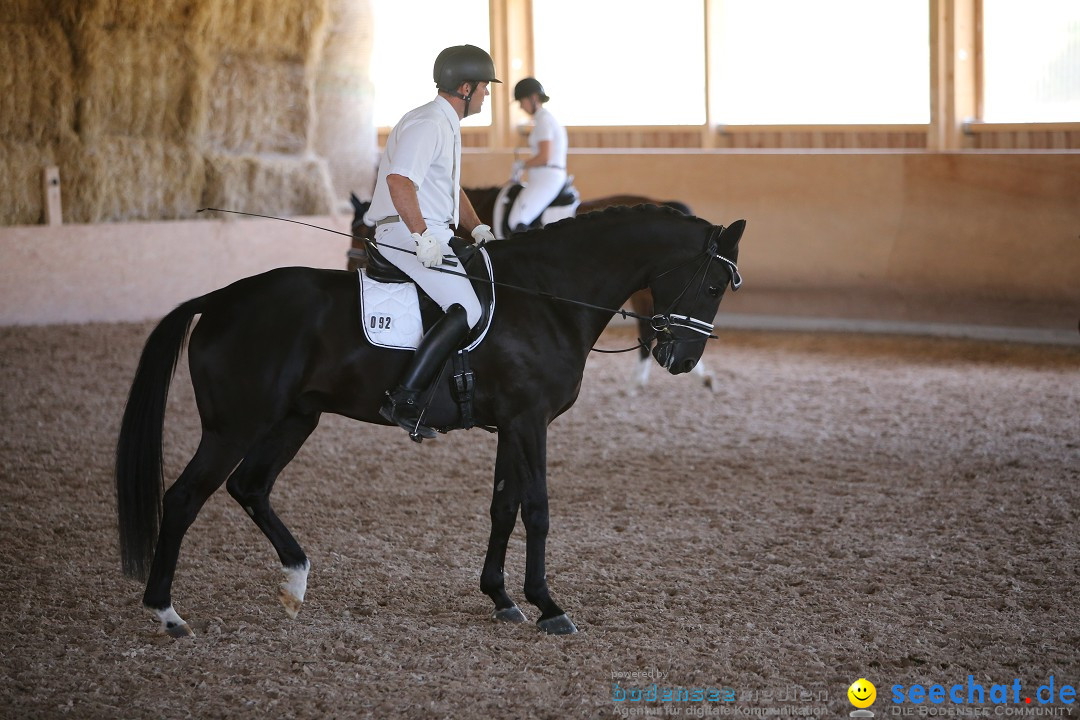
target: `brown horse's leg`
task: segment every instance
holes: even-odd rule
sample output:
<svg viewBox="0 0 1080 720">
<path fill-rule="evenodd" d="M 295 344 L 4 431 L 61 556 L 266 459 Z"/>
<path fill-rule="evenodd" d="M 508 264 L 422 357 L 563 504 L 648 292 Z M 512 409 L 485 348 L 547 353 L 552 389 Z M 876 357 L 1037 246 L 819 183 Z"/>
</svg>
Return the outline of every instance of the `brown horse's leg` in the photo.
<svg viewBox="0 0 1080 720">
<path fill-rule="evenodd" d="M 190 628 L 172 607 L 171 588 L 180 549 L 184 535 L 205 502 L 224 482 L 230 471 L 243 456 L 244 450 L 210 433 L 204 433 L 198 449 L 178 479 L 163 496 L 163 512 L 157 544 L 142 603 L 157 616 L 165 632 L 174 637 L 183 637 L 192 635 Z"/>
<path fill-rule="evenodd" d="M 639 350 L 639 361 L 632 378 L 630 392 L 633 393 L 644 387 L 647 382 L 652 364 L 650 352 L 655 333 L 649 321 L 637 319 L 639 338 L 643 343 Z M 635 292 L 630 299 L 631 308 L 637 314 L 650 318 L 654 313 L 653 297 L 650 290 L 646 289 Z"/>
<path fill-rule="evenodd" d="M 260 439 L 229 478 L 227 485 L 228 492 L 244 509 L 271 542 L 278 554 L 285 577 L 279 588 L 279 597 L 289 616 L 295 619 L 304 600 L 310 563 L 303 550 L 272 508 L 269 499 L 275 481 L 280 472 L 292 459 L 317 426 L 320 418 L 319 413 L 303 414 L 296 413 L 286 417 Z"/>
<path fill-rule="evenodd" d="M 631 394 L 642 388 L 646 385 L 652 366 L 649 347 L 642 346 L 639 351 L 639 362 L 634 372 L 631 382 Z M 655 311 L 651 290 L 645 289 L 635 293 L 630 297 L 631 308 L 637 314 L 651 317 Z M 705 386 L 714 392 L 718 392 L 718 384 L 712 372 L 708 370 L 703 360 L 699 360 L 693 371 Z M 638 319 L 638 327 L 639 337 L 647 346 L 651 346 L 654 332 L 649 322 Z"/>
</svg>

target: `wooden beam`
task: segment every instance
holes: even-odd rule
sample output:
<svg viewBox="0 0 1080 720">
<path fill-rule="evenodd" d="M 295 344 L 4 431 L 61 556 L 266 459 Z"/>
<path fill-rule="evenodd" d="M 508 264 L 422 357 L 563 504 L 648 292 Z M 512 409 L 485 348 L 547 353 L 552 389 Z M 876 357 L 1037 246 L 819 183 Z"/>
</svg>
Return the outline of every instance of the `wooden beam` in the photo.
<svg viewBox="0 0 1080 720">
<path fill-rule="evenodd" d="M 492 34 L 492 54 L 498 74 L 503 84 L 495 89 L 493 95 L 492 148 L 514 148 L 519 142 L 517 126 L 529 118 L 517 109 L 513 101 L 513 89 L 516 83 L 523 78 L 535 74 L 534 67 L 532 15 L 532 0 L 489 0 L 489 9 Z"/>
<path fill-rule="evenodd" d="M 927 145 L 930 150 L 953 150 L 963 147 L 963 128 L 965 123 L 977 116 L 979 91 L 979 65 L 978 19 L 980 11 L 981 0 L 930 0 L 931 93 L 931 120 Z"/>
</svg>

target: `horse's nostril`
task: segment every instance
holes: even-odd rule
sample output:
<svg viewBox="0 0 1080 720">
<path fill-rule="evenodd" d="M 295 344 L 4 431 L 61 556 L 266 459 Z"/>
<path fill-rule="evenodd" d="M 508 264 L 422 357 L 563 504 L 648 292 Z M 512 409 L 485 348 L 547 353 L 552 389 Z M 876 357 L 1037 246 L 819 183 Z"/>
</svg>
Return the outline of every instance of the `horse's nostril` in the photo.
<svg viewBox="0 0 1080 720">
<path fill-rule="evenodd" d="M 693 370 L 697 363 L 695 359 L 688 358 L 683 361 L 681 365 L 681 371 L 685 373 Z"/>
</svg>

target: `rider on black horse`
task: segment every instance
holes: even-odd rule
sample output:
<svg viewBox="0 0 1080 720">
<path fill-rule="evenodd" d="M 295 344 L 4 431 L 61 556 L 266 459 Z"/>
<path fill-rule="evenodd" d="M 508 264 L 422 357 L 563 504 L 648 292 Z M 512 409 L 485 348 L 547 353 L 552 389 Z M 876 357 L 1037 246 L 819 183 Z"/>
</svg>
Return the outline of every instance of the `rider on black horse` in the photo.
<svg viewBox="0 0 1080 720">
<path fill-rule="evenodd" d="M 477 242 L 495 240 L 489 226 L 481 223 L 466 194 L 460 189 L 461 119 L 480 110 L 491 82 L 497 82 L 493 60 L 487 52 L 469 44 L 445 48 L 435 60 L 433 75 L 438 91 L 436 99 L 405 114 L 388 136 L 368 216 L 376 220 L 376 244 L 389 250 L 383 255 L 413 279 L 446 313 L 423 337 L 397 388 L 388 394 L 379 414 L 406 429 L 414 441 L 436 437 L 434 429 L 421 424 L 420 393 L 427 388 L 447 359 L 481 318 L 482 306 L 462 268 L 448 265 L 438 269 L 445 254 L 454 257 L 449 245 L 454 225 L 469 231 Z"/>
</svg>

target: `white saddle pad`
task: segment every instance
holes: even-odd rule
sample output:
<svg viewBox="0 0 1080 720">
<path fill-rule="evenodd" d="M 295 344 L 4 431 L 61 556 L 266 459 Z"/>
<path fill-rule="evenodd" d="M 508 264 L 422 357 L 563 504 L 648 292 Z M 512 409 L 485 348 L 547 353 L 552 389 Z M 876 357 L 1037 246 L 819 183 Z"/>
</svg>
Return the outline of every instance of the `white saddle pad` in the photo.
<svg viewBox="0 0 1080 720">
<path fill-rule="evenodd" d="M 561 220 L 575 216 L 580 200 L 569 205 L 561 206 L 550 206 L 544 210 L 541 216 L 542 225 L 545 226 Z"/>
<path fill-rule="evenodd" d="M 493 233 L 498 240 L 506 239 L 507 232 L 505 227 L 509 206 L 507 196 L 514 183 L 508 183 L 503 185 L 496 197 L 493 209 L 493 216 L 492 225 Z"/>
<path fill-rule="evenodd" d="M 416 286 L 412 283 L 382 283 L 369 278 L 363 268 L 358 271 L 360 278 L 360 300 L 361 318 L 366 338 L 373 345 L 386 348 L 416 350 L 423 335 L 423 325 Z"/>
<path fill-rule="evenodd" d="M 424 331 L 417 290 L 415 283 L 383 283 L 369 278 L 362 267 L 358 272 L 360 280 L 360 312 L 366 338 L 372 345 L 386 348 L 414 350 L 418 347 Z M 490 258 L 486 248 L 481 248 L 479 252 L 484 261 L 491 290 L 486 322 L 466 350 L 473 351 L 486 336 L 495 312 L 495 301 L 493 271 Z"/>
</svg>

